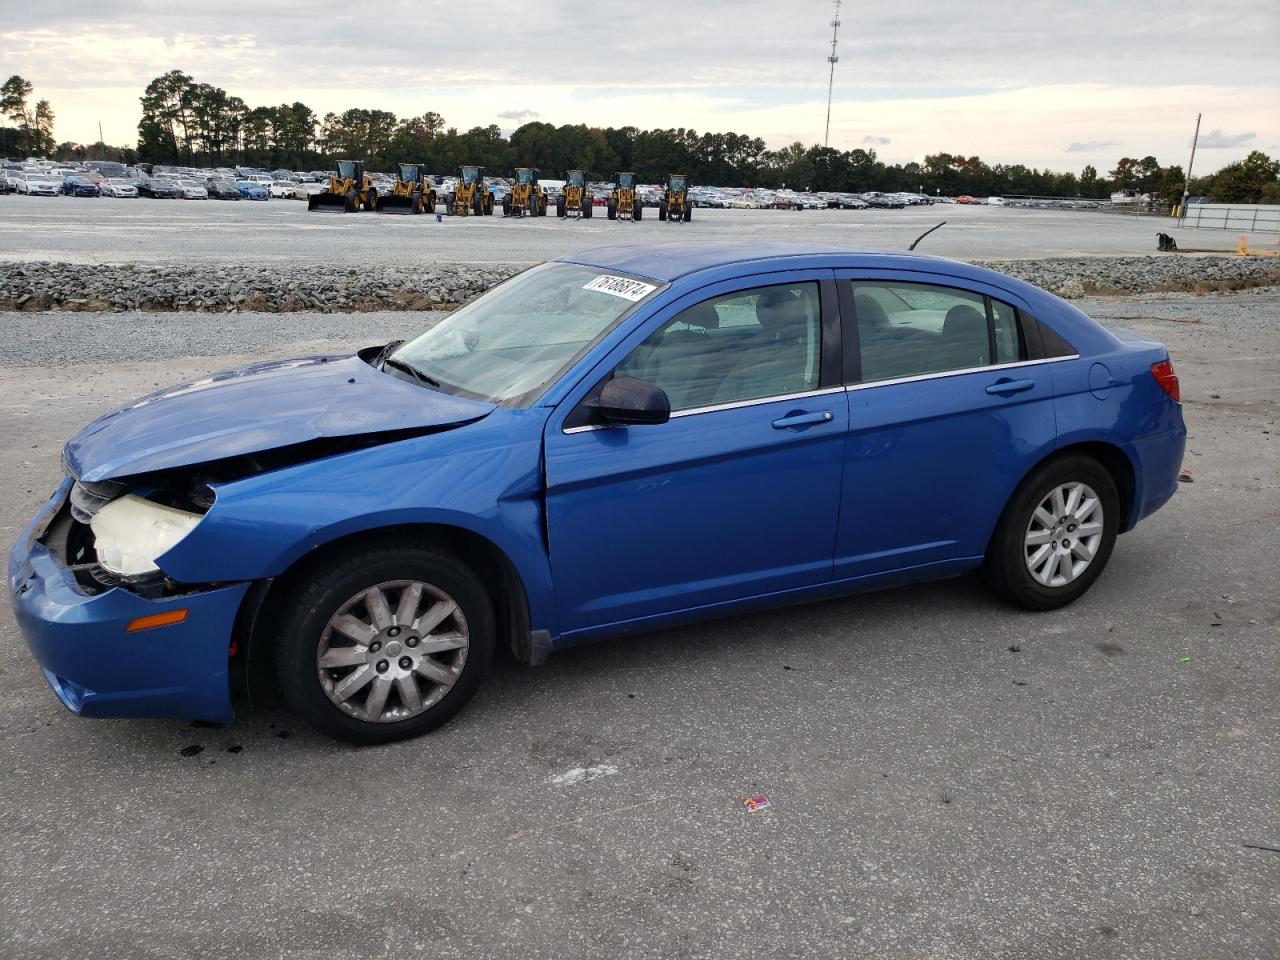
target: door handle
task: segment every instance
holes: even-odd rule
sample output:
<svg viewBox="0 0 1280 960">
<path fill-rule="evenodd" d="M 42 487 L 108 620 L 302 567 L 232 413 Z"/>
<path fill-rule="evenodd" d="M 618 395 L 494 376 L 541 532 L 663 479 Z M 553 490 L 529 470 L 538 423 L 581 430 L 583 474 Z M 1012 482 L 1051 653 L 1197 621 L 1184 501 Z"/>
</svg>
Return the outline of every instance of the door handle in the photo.
<svg viewBox="0 0 1280 960">
<path fill-rule="evenodd" d="M 823 411 L 791 413 L 773 421 L 772 425 L 774 429 L 784 429 L 824 423 L 832 421 L 833 415 L 828 409 Z"/>
<path fill-rule="evenodd" d="M 1016 393 L 1032 389 L 1035 385 L 1035 381 L 1031 379 L 1016 380 L 1003 378 L 986 387 L 986 393 L 995 395 Z"/>
</svg>

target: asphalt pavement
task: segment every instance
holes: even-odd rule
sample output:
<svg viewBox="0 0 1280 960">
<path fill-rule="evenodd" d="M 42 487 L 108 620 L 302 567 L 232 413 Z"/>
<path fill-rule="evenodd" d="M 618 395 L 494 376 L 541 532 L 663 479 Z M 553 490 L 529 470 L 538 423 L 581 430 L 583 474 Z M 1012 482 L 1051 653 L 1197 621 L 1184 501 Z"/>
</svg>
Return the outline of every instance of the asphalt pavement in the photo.
<svg viewBox="0 0 1280 960">
<path fill-rule="evenodd" d="M 1076 303 L 1107 321 L 1166 341 L 1183 384 L 1190 477 L 1170 504 L 1120 540 L 1105 576 L 1074 607 L 1038 616 L 1001 606 L 970 577 L 676 629 L 563 651 L 535 670 L 501 659 L 492 679 L 459 718 L 428 738 L 376 749 L 351 749 L 314 736 L 281 709 L 260 705 L 223 728 L 157 721 L 87 721 L 68 716 L 46 687 L 6 610 L 0 624 L 0 958 L 284 958 L 483 957 L 626 958 L 841 957 L 950 960 L 1109 958 L 1272 960 L 1280 955 L 1280 852 L 1245 847 L 1244 840 L 1280 841 L 1280 338 L 1280 290 L 1196 298 L 1184 294 Z M 258 358 L 348 348 L 404 335 L 431 318 L 411 314 L 339 316 L 7 314 L 0 349 L 0 539 L 7 544 L 58 480 L 60 444 L 89 419 L 158 385 Z M 673 232 L 664 225 L 608 226 L 613 231 Z M 748 813 L 743 800 L 767 795 L 770 808 Z"/>
<path fill-rule="evenodd" d="M 458 217 L 405 216 L 309 213 L 302 201 L 203 201 L 15 196 L 0 196 L 0 259 L 93 263 L 154 262 L 336 264 L 369 263 L 413 265 L 436 262 L 487 264 L 536 263 L 601 244 L 763 240 L 828 245 L 839 249 L 904 250 L 926 230 L 945 220 L 948 224 L 920 243 L 919 252 L 971 260 L 1155 254 L 1157 231 L 1171 232 L 1183 250 L 1235 251 L 1238 235 L 1222 231 L 1178 229 L 1173 219 L 1118 213 L 942 204 L 894 210 L 696 210 L 689 224 L 659 222 L 651 209 L 640 223 L 608 221 L 600 207 L 592 219 Z M 1248 237 L 1253 249 L 1275 248 L 1275 234 Z"/>
</svg>

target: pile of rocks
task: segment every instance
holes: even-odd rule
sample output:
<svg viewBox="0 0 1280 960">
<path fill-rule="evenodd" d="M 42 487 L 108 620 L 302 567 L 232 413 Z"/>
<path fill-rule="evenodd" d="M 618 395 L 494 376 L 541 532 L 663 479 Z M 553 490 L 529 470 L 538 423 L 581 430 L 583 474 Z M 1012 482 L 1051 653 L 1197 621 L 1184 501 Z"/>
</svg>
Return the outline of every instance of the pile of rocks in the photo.
<svg viewBox="0 0 1280 960">
<path fill-rule="evenodd" d="M 163 264 L 87 265 L 43 262 L 0 263 L 0 310 L 181 311 L 337 312 L 450 309 L 518 272 L 524 265 L 437 264 L 419 273 L 382 266 L 322 267 L 300 263 L 271 265 Z M 1171 291 L 1203 292 L 1280 284 L 1280 258 L 1174 255 L 1146 257 L 1093 257 L 979 262 L 983 266 L 1020 278 L 1065 297 Z"/>
<path fill-rule="evenodd" d="M 1168 254 L 1159 256 L 1071 258 L 977 262 L 977 264 L 1027 281 L 1065 298 L 1099 295 L 1118 295 L 1168 291 L 1205 292 L 1233 290 L 1280 284 L 1280 258 Z"/>
<path fill-rule="evenodd" d="M 336 312 L 451 309 L 521 270 L 516 266 L 435 265 L 421 272 L 377 266 L 319 267 L 297 263 L 277 265 L 218 265 L 128 264 L 96 266 L 43 262 L 0 264 L 0 310 L 179 311 Z"/>
</svg>

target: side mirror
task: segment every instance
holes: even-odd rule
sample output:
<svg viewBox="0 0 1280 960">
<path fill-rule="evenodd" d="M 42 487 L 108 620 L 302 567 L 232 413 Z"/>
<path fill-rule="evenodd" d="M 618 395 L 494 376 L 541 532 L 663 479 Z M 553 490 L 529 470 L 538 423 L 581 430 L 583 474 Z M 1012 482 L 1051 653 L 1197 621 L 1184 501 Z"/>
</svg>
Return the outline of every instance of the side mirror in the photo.
<svg viewBox="0 0 1280 960">
<path fill-rule="evenodd" d="M 603 420 L 611 424 L 655 425 L 665 423 L 670 419 L 671 412 L 669 399 L 663 390 L 651 382 L 625 377 L 611 380 L 604 385 L 594 406 Z"/>
</svg>

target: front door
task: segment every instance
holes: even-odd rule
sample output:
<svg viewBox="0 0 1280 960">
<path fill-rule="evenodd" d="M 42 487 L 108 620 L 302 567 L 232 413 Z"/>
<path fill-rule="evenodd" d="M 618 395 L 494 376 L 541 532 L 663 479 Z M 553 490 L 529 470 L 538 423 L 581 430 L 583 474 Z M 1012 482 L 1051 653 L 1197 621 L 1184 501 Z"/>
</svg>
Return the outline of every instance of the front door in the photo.
<svg viewBox="0 0 1280 960">
<path fill-rule="evenodd" d="M 594 385 L 594 391 L 613 374 L 647 380 L 663 388 L 672 403 L 672 419 L 663 425 L 609 426 L 582 423 L 584 406 L 571 400 L 549 421 L 546 445 L 548 531 L 560 627 L 564 635 L 647 621 L 664 615 L 825 582 L 830 578 L 847 418 L 845 393 L 839 382 L 838 327 L 831 271 L 799 271 L 713 285 L 670 306 L 605 364 L 610 371 Z"/>
</svg>

